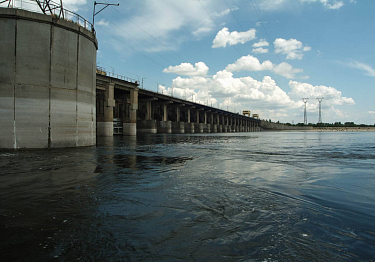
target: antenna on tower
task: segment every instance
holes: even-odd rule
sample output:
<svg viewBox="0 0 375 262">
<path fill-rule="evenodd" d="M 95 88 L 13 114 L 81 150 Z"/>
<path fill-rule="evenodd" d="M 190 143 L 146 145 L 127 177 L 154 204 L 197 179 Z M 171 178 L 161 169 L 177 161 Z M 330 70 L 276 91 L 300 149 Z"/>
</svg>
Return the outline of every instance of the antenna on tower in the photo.
<svg viewBox="0 0 375 262">
<path fill-rule="evenodd" d="M 322 123 L 321 110 L 321 103 L 324 98 L 322 97 L 320 98 L 315 98 L 318 100 L 319 104 L 319 118 L 318 123 Z"/>
<path fill-rule="evenodd" d="M 310 98 L 302 98 L 303 102 L 305 103 L 304 112 L 304 124 L 307 125 L 307 117 L 306 106 L 307 100 Z"/>
</svg>

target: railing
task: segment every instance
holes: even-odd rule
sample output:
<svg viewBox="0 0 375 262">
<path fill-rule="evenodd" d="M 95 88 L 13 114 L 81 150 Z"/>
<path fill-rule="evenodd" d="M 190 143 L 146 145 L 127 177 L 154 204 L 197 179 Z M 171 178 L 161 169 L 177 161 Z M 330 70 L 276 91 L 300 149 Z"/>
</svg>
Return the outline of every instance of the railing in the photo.
<svg viewBox="0 0 375 262">
<path fill-rule="evenodd" d="M 0 7 L 20 9 L 29 11 L 33 12 L 42 13 L 60 18 L 65 20 L 70 21 L 90 31 L 94 31 L 91 23 L 81 16 L 75 13 L 64 8 L 60 5 L 51 1 L 47 1 L 39 0 L 40 1 L 32 0 L 0 0 Z"/>
<path fill-rule="evenodd" d="M 106 71 L 105 68 L 97 66 L 96 69 L 96 73 L 107 76 L 118 79 L 133 83 L 137 84 L 138 86 L 139 82 L 137 80 L 127 77 L 111 72 Z"/>
</svg>

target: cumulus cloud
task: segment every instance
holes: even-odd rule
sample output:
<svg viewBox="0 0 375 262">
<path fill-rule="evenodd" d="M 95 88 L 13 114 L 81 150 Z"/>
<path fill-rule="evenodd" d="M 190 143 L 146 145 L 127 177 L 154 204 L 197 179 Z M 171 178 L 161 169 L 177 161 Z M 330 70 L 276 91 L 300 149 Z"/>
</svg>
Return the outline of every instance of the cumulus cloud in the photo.
<svg viewBox="0 0 375 262">
<path fill-rule="evenodd" d="M 229 32 L 228 28 L 224 27 L 223 29 L 218 32 L 213 41 L 213 43 L 212 48 L 225 47 L 228 45 L 235 45 L 239 43 L 243 44 L 256 38 L 256 31 L 255 29 L 251 29 L 247 31 L 243 32 L 236 32 L 238 31 Z"/>
<path fill-rule="evenodd" d="M 262 39 L 258 42 L 253 44 L 253 47 L 257 48 L 260 47 L 269 46 L 269 43 L 264 39 Z"/>
<path fill-rule="evenodd" d="M 274 72 L 274 73 L 285 77 L 289 79 L 296 78 L 296 74 L 303 72 L 303 69 L 294 68 L 289 64 L 285 62 L 278 64 L 280 65 L 275 65 L 268 60 L 261 63 L 255 56 L 247 55 L 249 56 L 244 56 L 240 58 L 234 63 L 227 66 L 225 70 L 229 72 L 242 71 L 242 70 L 251 71 L 263 71 L 268 70 Z"/>
<path fill-rule="evenodd" d="M 355 103 L 353 99 L 342 96 L 342 92 L 332 87 L 323 86 L 323 85 L 318 86 L 314 86 L 310 84 L 293 81 L 292 80 L 289 82 L 289 86 L 291 89 L 290 96 L 297 99 L 298 98 L 307 97 L 313 99 L 320 97 L 324 97 L 324 103 L 328 105 L 354 105 Z"/>
<path fill-rule="evenodd" d="M 272 70 L 273 66 L 272 62 L 268 60 L 262 63 L 261 64 L 257 58 L 250 55 L 239 58 L 235 63 L 227 65 L 226 70 L 229 72 L 246 70 L 249 71 L 255 71 Z"/>
<path fill-rule="evenodd" d="M 268 51 L 269 50 L 262 47 L 258 47 L 260 48 L 256 48 L 252 50 L 252 53 L 259 54 L 267 53 Z"/>
<path fill-rule="evenodd" d="M 295 74 L 303 72 L 303 69 L 294 68 L 289 64 L 285 62 L 283 62 L 273 68 L 273 70 L 276 74 L 281 75 L 289 79 L 292 79 L 296 77 Z"/>
<path fill-rule="evenodd" d="M 95 24 L 98 25 L 99 25 L 107 27 L 109 26 L 109 22 L 107 20 L 103 19 L 100 20 L 100 21 Z"/>
<path fill-rule="evenodd" d="M 296 59 L 301 60 L 303 57 L 303 52 L 309 51 L 312 49 L 308 46 L 303 46 L 302 42 L 292 38 L 288 40 L 282 39 L 283 38 L 278 38 L 274 41 L 275 53 L 281 53 L 287 55 L 286 59 L 294 60 Z"/>
<path fill-rule="evenodd" d="M 329 119 L 346 118 L 346 113 L 336 108 L 339 105 L 353 105 L 355 101 L 351 98 L 343 97 L 340 91 L 332 87 L 320 86 L 316 86 L 306 83 L 291 81 L 289 82 L 290 92 L 288 93 L 278 86 L 270 76 L 266 76 L 260 81 L 248 76 L 246 77 L 234 77 L 232 72 L 226 70 L 222 70 L 209 77 L 196 76 L 187 78 L 178 77 L 173 80 L 171 87 L 159 86 L 159 91 L 168 94 L 194 101 L 204 104 L 212 105 L 222 108 L 238 112 L 245 109 L 250 110 L 254 113 L 259 113 L 264 120 L 264 118 L 289 122 L 295 118 L 300 119 L 296 122 L 302 122 L 304 104 L 301 99 L 303 97 L 310 97 L 308 104 L 308 112 L 314 114 L 314 111 L 317 121 L 318 103 L 315 97 L 324 97 L 323 107 L 325 119 Z"/>
<path fill-rule="evenodd" d="M 168 66 L 170 67 L 164 69 L 163 72 L 166 73 L 172 73 L 180 75 L 195 76 L 206 76 L 209 69 L 204 62 L 195 63 L 195 66 L 189 63 L 181 63 L 180 65 L 174 66 Z"/>
</svg>

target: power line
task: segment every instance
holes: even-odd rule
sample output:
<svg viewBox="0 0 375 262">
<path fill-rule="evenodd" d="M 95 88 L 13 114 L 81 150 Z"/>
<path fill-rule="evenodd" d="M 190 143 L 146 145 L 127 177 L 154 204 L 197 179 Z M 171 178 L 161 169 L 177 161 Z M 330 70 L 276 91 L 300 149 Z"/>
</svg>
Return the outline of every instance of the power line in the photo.
<svg viewBox="0 0 375 262">
<path fill-rule="evenodd" d="M 168 47 L 161 42 L 156 38 L 149 33 L 145 30 L 139 26 L 134 22 L 122 13 L 118 11 L 119 10 L 113 8 L 114 10 L 120 14 L 129 21 L 145 33 L 156 41 L 171 52 L 175 55 L 177 56 L 184 61 L 188 63 L 187 60 L 186 60 L 179 55 Z"/>
<path fill-rule="evenodd" d="M 261 18 L 257 10 L 253 1 L 254 0 L 250 0 L 255 11 L 262 26 L 264 30 L 265 31 L 269 41 L 270 41 L 271 44 L 272 42 L 272 41 L 265 26 L 264 27 L 264 23 Z M 281 64 L 282 62 L 278 54 L 275 51 L 276 56 L 277 56 L 279 61 L 280 61 Z"/>
<path fill-rule="evenodd" d="M 164 57 L 157 52 L 153 50 L 149 47 L 143 43 L 139 40 L 134 37 L 130 34 L 125 31 L 121 28 L 116 25 L 109 20 L 107 19 L 108 23 L 109 22 L 114 26 L 126 34 L 139 43 L 150 50 L 150 51 L 154 53 L 160 57 L 164 59 L 170 63 L 172 64 L 172 62 L 168 59 Z M 99 15 L 104 18 L 106 18 L 102 15 Z M 86 3 L 85 5 L 90 8 Z M 102 28 L 100 29 L 104 31 Z"/>
<path fill-rule="evenodd" d="M 218 28 L 220 28 L 220 26 L 218 24 L 213 18 L 208 11 L 201 2 L 200 0 L 197 0 L 201 5 L 206 12 L 214 23 L 215 23 Z M 250 68 L 255 74 L 256 75 L 259 77 L 259 76 L 256 72 L 251 66 L 252 65 L 248 64 Z M 233 46 L 236 51 L 238 52 L 241 57 L 243 56 L 235 46 Z M 226 36 L 225 36 L 227 39 L 229 42 L 229 38 Z M 264 75 L 263 76 L 264 78 Z"/>
<path fill-rule="evenodd" d="M 166 67 L 162 65 L 151 58 L 147 56 L 141 52 L 137 50 L 131 46 L 122 41 L 113 35 L 111 34 L 99 27 L 99 29 L 111 36 L 117 40 L 133 50 L 137 52 L 148 59 L 155 63 L 163 68 L 164 68 Z"/>
<path fill-rule="evenodd" d="M 227 0 L 223 0 L 228 8 L 229 8 L 230 12 L 235 19 L 242 30 L 243 31 L 245 31 L 241 24 L 240 24 L 238 20 L 234 14 L 226 1 Z M 264 61 L 263 57 L 259 54 L 258 53 L 259 57 L 255 54 L 254 54 L 256 58 L 257 56 L 258 60 L 263 62 Z M 276 78 L 272 71 L 270 69 L 270 72 L 273 76 L 273 78 Z M 253 42 L 253 40 L 250 41 Z"/>
</svg>

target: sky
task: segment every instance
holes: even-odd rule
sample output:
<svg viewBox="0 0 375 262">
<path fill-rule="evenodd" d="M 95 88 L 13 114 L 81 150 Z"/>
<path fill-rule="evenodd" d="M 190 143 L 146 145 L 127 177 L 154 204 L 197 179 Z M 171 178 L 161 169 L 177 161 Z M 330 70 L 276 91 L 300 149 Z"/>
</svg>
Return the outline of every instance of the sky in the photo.
<svg viewBox="0 0 375 262">
<path fill-rule="evenodd" d="M 307 123 L 318 123 L 319 105 L 317 98 L 323 98 L 321 103 L 322 121 L 327 123 L 342 122 L 354 122 L 358 124 L 375 124 L 375 1 L 371 0 L 141 0 L 100 1 L 119 4 L 119 6 L 110 6 L 95 16 L 95 28 L 98 41 L 97 65 L 103 67 L 108 71 L 139 80 L 143 88 L 218 107 L 234 112 L 248 110 L 264 119 L 286 123 L 304 123 L 304 104 L 301 98 L 307 98 Z M 64 0 L 65 7 L 92 21 L 93 0 Z M 104 7 L 97 5 L 96 10 Z"/>
</svg>

